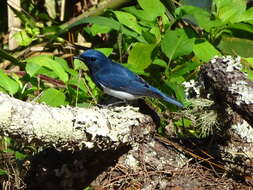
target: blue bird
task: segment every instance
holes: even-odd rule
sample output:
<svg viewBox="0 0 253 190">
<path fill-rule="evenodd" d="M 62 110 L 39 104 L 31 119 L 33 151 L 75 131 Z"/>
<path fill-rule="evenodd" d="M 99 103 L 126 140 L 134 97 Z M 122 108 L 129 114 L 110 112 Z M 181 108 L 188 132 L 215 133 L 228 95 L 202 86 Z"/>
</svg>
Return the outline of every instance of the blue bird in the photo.
<svg viewBox="0 0 253 190">
<path fill-rule="evenodd" d="M 107 94 L 120 99 L 124 101 L 129 100 L 134 100 L 143 97 L 148 97 L 159 98 L 176 105 L 176 106 L 183 107 L 183 104 L 176 100 L 166 95 L 160 91 L 156 88 L 150 85 L 140 77 L 131 71 L 120 64 L 116 63 L 109 59 L 102 53 L 96 50 L 91 49 L 84 52 L 78 56 L 73 57 L 82 61 L 86 64 L 89 69 L 92 78 L 96 85 L 98 86 Z"/>
</svg>

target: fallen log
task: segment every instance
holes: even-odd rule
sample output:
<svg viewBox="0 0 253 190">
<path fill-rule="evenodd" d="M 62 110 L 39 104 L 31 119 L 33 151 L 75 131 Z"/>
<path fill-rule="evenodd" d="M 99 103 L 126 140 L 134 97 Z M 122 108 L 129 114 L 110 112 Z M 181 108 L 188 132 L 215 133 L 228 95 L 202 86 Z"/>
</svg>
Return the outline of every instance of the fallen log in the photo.
<svg viewBox="0 0 253 190">
<path fill-rule="evenodd" d="M 104 151 L 107 150 L 114 150 L 122 146 L 129 145 L 134 142 L 140 141 L 154 134 L 154 124 L 149 116 L 139 113 L 137 108 L 129 106 L 123 107 L 117 107 L 110 109 L 94 107 L 87 109 L 82 108 L 64 107 L 58 108 L 50 107 L 44 104 L 40 104 L 33 102 L 23 102 L 0 92 L 0 133 L 6 136 L 10 136 L 16 139 L 21 139 L 23 143 L 35 143 L 39 146 L 45 147 L 52 146 L 60 150 L 81 150 L 88 149 Z"/>
</svg>

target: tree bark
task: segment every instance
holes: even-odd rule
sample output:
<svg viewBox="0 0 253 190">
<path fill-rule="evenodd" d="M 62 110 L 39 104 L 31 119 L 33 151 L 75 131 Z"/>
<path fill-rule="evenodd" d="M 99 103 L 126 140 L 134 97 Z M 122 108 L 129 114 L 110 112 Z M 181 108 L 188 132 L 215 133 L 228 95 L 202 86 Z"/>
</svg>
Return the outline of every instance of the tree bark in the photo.
<svg viewBox="0 0 253 190">
<path fill-rule="evenodd" d="M 97 107 L 88 109 L 67 107 L 55 108 L 42 104 L 31 102 L 23 102 L 0 92 L 0 133 L 6 136 L 11 136 L 22 140 L 22 142 L 32 143 L 32 142 L 36 143 L 40 146 L 53 146 L 60 150 L 83 150 L 88 149 L 105 151 L 106 150 L 113 150 L 125 145 L 129 145 L 132 143 L 143 140 L 145 138 L 151 137 L 154 131 L 154 124 L 149 116 L 139 113 L 138 109 L 130 106 L 122 107 L 117 107 L 110 109 L 101 109 Z"/>
<path fill-rule="evenodd" d="M 239 114 L 243 118 L 253 127 L 253 82 L 248 79 L 246 73 L 241 72 L 240 69 L 241 64 L 239 59 L 237 60 L 230 57 L 224 57 L 222 58 L 217 58 L 213 59 L 206 64 L 202 65 L 200 73 L 202 81 L 203 80 L 206 91 L 211 89 L 214 100 L 222 104 L 226 103 L 230 105 L 233 110 Z"/>
</svg>

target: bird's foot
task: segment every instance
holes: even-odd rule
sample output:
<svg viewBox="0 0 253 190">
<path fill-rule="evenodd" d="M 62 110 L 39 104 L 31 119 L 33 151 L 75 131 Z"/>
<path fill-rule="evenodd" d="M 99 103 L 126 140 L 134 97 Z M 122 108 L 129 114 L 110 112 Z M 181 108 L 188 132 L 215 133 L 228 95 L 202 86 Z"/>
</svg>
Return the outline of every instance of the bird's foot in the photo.
<svg viewBox="0 0 253 190">
<path fill-rule="evenodd" d="M 123 101 L 119 101 L 105 105 L 99 104 L 96 105 L 100 108 L 106 108 L 106 109 L 114 107 L 122 104 L 126 104 L 128 102 L 124 100 Z"/>
</svg>

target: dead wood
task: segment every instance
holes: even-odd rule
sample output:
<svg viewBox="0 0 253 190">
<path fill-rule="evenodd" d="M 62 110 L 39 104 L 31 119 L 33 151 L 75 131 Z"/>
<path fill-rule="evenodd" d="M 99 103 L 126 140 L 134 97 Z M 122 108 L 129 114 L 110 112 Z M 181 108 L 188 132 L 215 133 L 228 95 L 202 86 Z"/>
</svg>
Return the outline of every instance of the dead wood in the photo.
<svg viewBox="0 0 253 190">
<path fill-rule="evenodd" d="M 17 139 L 21 139 L 23 143 L 35 143 L 40 146 L 47 147 L 55 147 L 59 150 L 82 150 L 86 149 L 99 150 L 113 150 L 125 145 L 129 145 L 135 142 L 151 137 L 154 131 L 154 124 L 152 120 L 149 116 L 139 113 L 138 109 L 130 106 L 122 107 L 117 107 L 110 109 L 94 107 L 89 109 L 68 107 L 55 108 L 33 102 L 23 102 L 0 92 L 0 132 L 2 135 L 14 137 Z"/>
<path fill-rule="evenodd" d="M 232 109 L 236 112 L 243 118 L 253 127 L 253 82 L 248 79 L 245 73 L 240 71 L 241 65 L 240 60 L 233 59 L 232 57 L 225 57 L 223 58 L 217 58 L 213 59 L 206 64 L 204 64 L 201 68 L 200 74 L 206 90 L 207 91 L 211 90 L 214 98 L 218 103 L 222 104 L 226 103 L 230 105 Z"/>
</svg>

